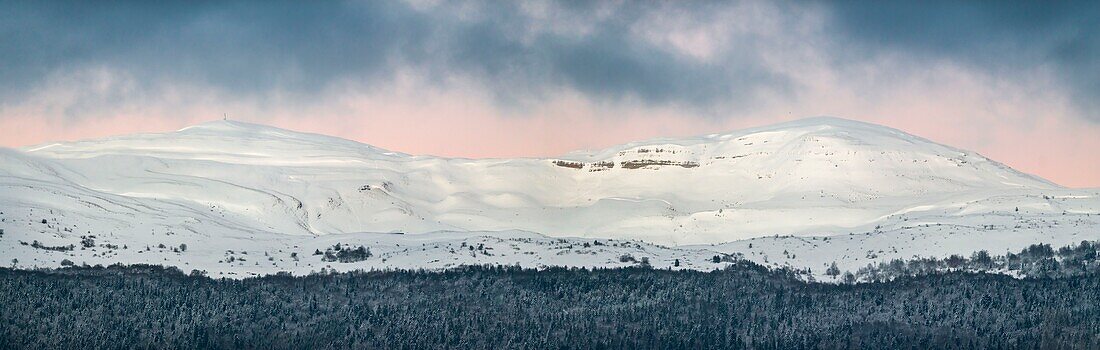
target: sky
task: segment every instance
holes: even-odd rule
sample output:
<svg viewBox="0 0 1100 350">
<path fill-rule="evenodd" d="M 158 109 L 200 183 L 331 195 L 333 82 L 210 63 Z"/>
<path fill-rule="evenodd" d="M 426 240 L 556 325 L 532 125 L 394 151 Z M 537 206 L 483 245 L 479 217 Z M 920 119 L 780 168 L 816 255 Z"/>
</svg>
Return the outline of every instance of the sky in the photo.
<svg viewBox="0 0 1100 350">
<path fill-rule="evenodd" d="M 1100 187 L 1100 17 L 1100 2 L 926 1 L 919 2 L 687 1 L 328 1 L 324 2 L 146 1 L 73 2 L 0 0 L 0 131 L 0 146 L 11 147 L 139 132 L 164 132 L 223 117 L 342 137 L 405 153 L 469 158 L 550 156 L 656 137 L 680 137 L 714 133 L 815 116 L 833 116 L 887 125 L 947 145 L 975 151 L 1015 168 L 1070 187 Z"/>
</svg>

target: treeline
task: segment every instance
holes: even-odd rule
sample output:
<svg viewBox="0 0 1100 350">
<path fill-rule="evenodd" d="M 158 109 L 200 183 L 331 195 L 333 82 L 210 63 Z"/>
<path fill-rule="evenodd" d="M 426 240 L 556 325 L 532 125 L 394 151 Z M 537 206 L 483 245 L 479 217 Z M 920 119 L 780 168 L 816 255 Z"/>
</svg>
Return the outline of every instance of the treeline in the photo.
<svg viewBox="0 0 1100 350">
<path fill-rule="evenodd" d="M 739 261 L 723 270 L 709 272 L 657 270 L 642 268 L 594 270 L 554 268 L 539 271 L 505 267 L 472 267 L 440 272 L 406 271 L 349 273 L 295 277 L 275 276 L 241 280 L 217 280 L 153 266 L 82 267 L 43 271 L 0 269 L 0 348 L 376 348 L 399 349 L 463 348 L 493 349 L 714 348 L 792 349 L 797 348 L 998 348 L 1100 349 L 1100 274 L 1088 272 L 1056 278 L 1015 279 L 1004 275 L 952 272 L 853 285 L 800 282 L 793 274 Z"/>
<path fill-rule="evenodd" d="M 1077 244 L 1054 249 L 1050 244 L 1034 244 L 1017 253 L 1009 253 L 994 256 L 984 250 L 973 253 L 969 258 L 959 255 L 953 255 L 945 259 L 929 258 L 921 258 L 906 260 L 897 259 L 860 268 L 856 273 L 845 272 L 840 278 L 843 282 L 852 283 L 859 281 L 868 282 L 878 282 L 887 281 L 904 276 L 918 276 L 952 271 L 973 272 L 989 272 L 1004 273 L 1016 276 L 1032 278 L 1065 277 L 1094 273 L 1100 273 L 1100 242 L 1083 241 Z M 830 267 L 826 274 L 835 276 L 840 275 L 837 269 Z"/>
</svg>

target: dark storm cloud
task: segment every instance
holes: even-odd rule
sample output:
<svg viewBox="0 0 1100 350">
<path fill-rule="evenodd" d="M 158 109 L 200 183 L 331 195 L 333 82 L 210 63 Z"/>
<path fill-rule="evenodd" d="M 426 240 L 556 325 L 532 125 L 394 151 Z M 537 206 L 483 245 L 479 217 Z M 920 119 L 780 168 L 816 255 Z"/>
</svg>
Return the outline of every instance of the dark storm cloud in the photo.
<svg viewBox="0 0 1100 350">
<path fill-rule="evenodd" d="M 784 89 L 784 81 L 748 60 L 731 68 L 701 63 L 631 36 L 629 28 L 648 9 L 643 5 L 621 6 L 613 18 L 600 20 L 590 33 L 578 36 L 547 31 L 529 32 L 531 18 L 523 15 L 515 3 L 452 3 L 421 9 L 394 1 L 332 2 L 137 2 L 3 2 L 0 28 L 0 100 L 9 100 L 40 84 L 52 73 L 90 67 L 104 67 L 131 75 L 146 89 L 179 82 L 210 86 L 230 95 L 262 98 L 272 91 L 288 92 L 297 97 L 307 96 L 340 79 L 369 86 L 390 81 L 394 69 L 412 69 L 440 82 L 453 75 L 465 76 L 487 86 L 492 94 L 506 100 L 533 99 L 548 88 L 571 87 L 587 95 L 605 99 L 636 98 L 645 103 L 680 103 L 703 106 L 750 97 L 754 91 Z M 590 18 L 593 4 L 571 3 L 551 9 L 563 17 Z"/>
<path fill-rule="evenodd" d="M 799 80 L 770 69 L 759 50 L 767 50 L 767 38 L 739 37 L 711 45 L 722 48 L 712 60 L 702 60 L 641 37 L 633 28 L 647 25 L 648 15 L 677 12 L 699 22 L 730 20 L 709 16 L 732 4 L 720 2 L 648 3 L 564 2 L 547 4 L 549 17 L 567 20 L 551 25 L 587 27 L 582 31 L 548 30 L 518 2 L 445 2 L 439 5 L 417 6 L 395 1 L 330 2 L 284 2 L 126 1 L 110 2 L 0 1 L 0 103 L 10 103 L 45 83 L 49 76 L 102 67 L 132 77 L 143 92 L 182 83 L 208 88 L 232 98 L 311 99 L 335 82 L 349 82 L 358 87 L 383 88 L 394 79 L 394 71 L 412 71 L 439 85 L 457 76 L 484 86 L 500 101 L 525 101 L 568 87 L 596 100 L 689 106 L 699 111 L 746 108 L 760 95 L 796 98 Z M 961 2 L 845 2 L 834 3 L 765 3 L 789 10 L 813 8 L 830 14 L 817 40 L 828 40 L 825 54 L 840 65 L 861 65 L 879 53 L 899 53 L 923 59 L 954 61 L 1001 76 L 1040 67 L 1052 67 L 1080 106 L 1100 107 L 1100 47 L 1096 33 L 1099 2 L 1063 3 Z M 122 96 L 108 94 L 86 104 L 108 106 Z M 798 24 L 796 19 L 781 19 L 778 31 Z"/>
<path fill-rule="evenodd" d="M 259 4 L 204 2 L 5 2 L 0 28 L 4 40 L 0 42 L 0 74 L 5 94 L 21 91 L 38 83 L 50 73 L 60 70 L 102 66 L 134 74 L 143 82 L 156 82 L 161 79 L 180 80 L 211 84 L 236 93 L 262 92 L 274 88 L 315 89 L 343 74 L 355 74 L 369 78 L 383 70 L 402 46 L 412 45 L 422 37 L 427 19 L 404 7 L 387 2 L 366 2 L 359 4 L 324 3 L 320 6 L 308 6 L 304 3 L 276 2 Z"/>
<path fill-rule="evenodd" d="M 841 39 L 834 43 L 844 58 L 886 52 L 907 55 L 920 59 L 941 59 L 965 64 L 974 69 L 984 70 L 996 75 L 1008 76 L 1030 69 L 1051 68 L 1068 88 L 1072 98 L 1090 119 L 1100 120 L 1100 114 L 1094 111 L 1100 107 L 1100 12 L 1100 1 L 1022 2 L 1016 1 L 843 1 L 822 7 L 829 12 L 831 26 L 825 30 L 835 32 Z"/>
</svg>

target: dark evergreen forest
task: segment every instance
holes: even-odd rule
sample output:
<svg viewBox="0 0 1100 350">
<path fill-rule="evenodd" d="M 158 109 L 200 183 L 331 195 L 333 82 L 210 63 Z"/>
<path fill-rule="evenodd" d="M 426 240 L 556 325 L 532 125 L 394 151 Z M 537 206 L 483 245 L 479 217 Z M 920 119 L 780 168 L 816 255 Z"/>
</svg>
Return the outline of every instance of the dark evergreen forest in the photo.
<svg viewBox="0 0 1100 350">
<path fill-rule="evenodd" d="M 935 273 L 853 285 L 801 282 L 792 272 L 774 271 L 746 262 L 737 262 L 722 270 L 710 272 L 656 270 L 644 268 L 598 270 L 552 269 L 538 271 L 504 267 L 473 267 L 441 272 L 395 271 L 302 276 L 273 276 L 242 280 L 217 280 L 154 266 L 77 267 L 35 271 L 0 269 L 0 347 L 41 349 L 118 348 L 372 348 L 405 349 L 452 348 L 588 349 L 611 348 L 748 348 L 765 349 L 826 348 L 925 349 L 930 348 L 1100 348 L 1100 274 L 1089 272 L 1023 279 L 973 272 Z"/>
</svg>

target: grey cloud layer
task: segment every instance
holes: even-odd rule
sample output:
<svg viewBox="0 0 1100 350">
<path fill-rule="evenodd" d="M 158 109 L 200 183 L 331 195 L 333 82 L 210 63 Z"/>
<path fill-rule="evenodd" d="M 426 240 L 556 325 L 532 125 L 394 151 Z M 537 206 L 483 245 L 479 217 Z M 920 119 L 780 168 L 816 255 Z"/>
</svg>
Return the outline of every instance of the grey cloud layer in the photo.
<svg viewBox="0 0 1100 350">
<path fill-rule="evenodd" d="M 793 95 L 794 79 L 770 70 L 746 39 L 723 43 L 720 57 L 703 61 L 641 38 L 632 29 L 654 14 L 669 10 L 666 4 L 551 3 L 538 14 L 514 2 L 454 3 L 426 7 L 387 1 L 339 2 L 84 2 L 0 1 L 0 103 L 17 99 L 52 74 L 89 67 L 106 67 L 128 73 L 148 89 L 178 82 L 209 86 L 231 96 L 262 98 L 274 90 L 305 98 L 339 81 L 371 87 L 391 82 L 395 70 L 412 70 L 441 83 L 454 75 L 478 82 L 503 101 L 534 99 L 552 89 L 570 88 L 598 100 L 632 99 L 643 103 L 732 108 L 748 105 L 758 94 Z M 870 54 L 901 51 L 1006 72 L 1052 65 L 1081 104 L 1094 103 L 1100 91 L 1100 70 L 1097 66 L 1096 2 L 1058 6 L 947 2 L 927 7 L 893 4 L 844 2 L 836 4 L 787 4 L 794 7 L 820 7 L 830 15 L 823 37 L 834 38 L 837 58 L 846 56 L 852 47 Z M 701 19 L 726 3 L 678 3 L 678 10 Z M 584 24 L 584 31 L 553 27 Z"/>
<path fill-rule="evenodd" d="M 632 97 L 651 103 L 681 102 L 704 105 L 745 95 L 732 93 L 782 87 L 783 81 L 748 60 L 729 67 L 698 63 L 632 37 L 628 30 L 645 8 L 621 8 L 617 16 L 602 20 L 586 35 L 560 34 L 548 31 L 527 32 L 532 19 L 510 3 L 447 5 L 421 11 L 400 2 L 367 1 L 363 2 L 330 2 L 221 3 L 213 2 L 191 3 L 128 2 L 96 3 L 23 2 L 5 3 L 0 28 L 4 40 L 0 44 L 0 90 L 6 98 L 16 97 L 55 71 L 100 66 L 128 72 L 144 84 L 181 81 L 209 85 L 233 94 L 260 96 L 272 89 L 307 95 L 338 79 L 368 85 L 387 81 L 395 69 L 411 69 L 441 80 L 454 75 L 470 77 L 489 87 L 495 95 L 508 99 L 520 99 L 540 93 L 547 87 L 570 87 L 590 96 L 613 99 Z M 555 7 L 554 11 L 568 11 L 563 16 L 587 17 L 587 8 Z M 463 18 L 452 14 L 462 11 L 473 12 Z"/>
<path fill-rule="evenodd" d="M 825 7 L 831 18 L 829 30 L 838 34 L 838 45 L 859 55 L 885 53 L 899 53 L 926 59 L 945 59 L 999 75 L 1009 75 L 1038 67 L 1047 67 L 1054 70 L 1063 83 L 1070 87 L 1071 96 L 1085 111 L 1087 117 L 1100 121 L 1100 114 L 1094 111 L 1100 107 L 1100 13 L 1100 1 L 1021 2 L 1017 1 L 883 1 L 859 0 L 838 2 Z"/>
<path fill-rule="evenodd" d="M 6 4 L 2 22 L 3 43 L 0 70 L 6 94 L 35 84 L 54 71 L 92 66 L 105 66 L 135 74 L 142 82 L 155 82 L 160 79 L 181 80 L 208 84 L 236 93 L 256 93 L 275 88 L 316 89 L 341 76 L 351 73 L 369 80 L 384 71 L 393 55 L 405 45 L 420 40 L 426 20 L 405 7 L 383 2 L 341 5 L 307 6 L 303 3 L 271 3 L 261 7 L 241 3 L 187 2 L 101 2 L 18 2 Z"/>
</svg>

